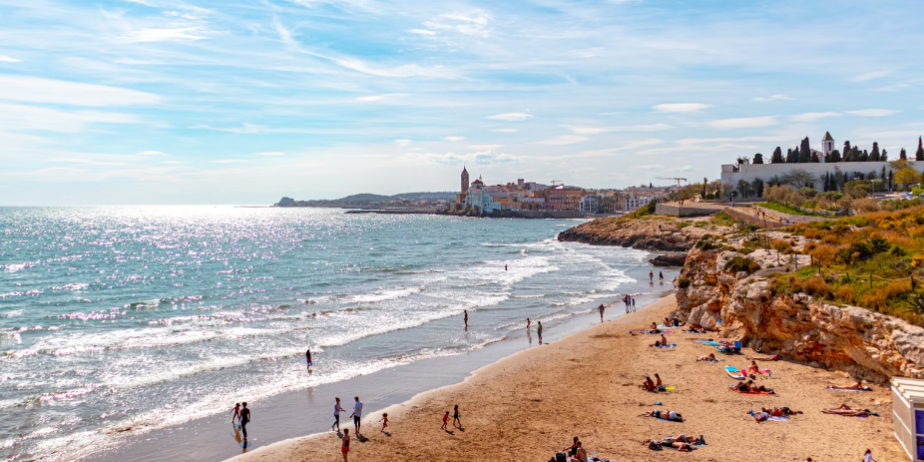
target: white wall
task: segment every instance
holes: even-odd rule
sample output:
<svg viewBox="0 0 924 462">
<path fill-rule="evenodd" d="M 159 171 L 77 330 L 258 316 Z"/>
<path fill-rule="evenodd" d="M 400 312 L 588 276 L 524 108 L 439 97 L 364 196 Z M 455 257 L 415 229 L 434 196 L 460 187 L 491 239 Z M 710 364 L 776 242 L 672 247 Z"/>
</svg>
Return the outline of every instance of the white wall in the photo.
<svg viewBox="0 0 924 462">
<path fill-rule="evenodd" d="M 820 177 L 827 173 L 847 173 L 850 178 L 856 173 L 861 173 L 865 175 L 872 171 L 876 172 L 878 179 L 884 166 L 887 172 L 890 170 L 888 162 L 838 162 L 836 163 L 790 163 L 768 164 L 742 164 L 738 172 L 733 171 L 733 164 L 722 165 L 721 182 L 735 188 L 740 180 L 751 182 L 759 177 L 765 182 L 775 176 L 780 176 L 792 170 L 802 169 L 816 176 L 815 187 L 821 192 L 824 185 Z M 910 166 L 919 172 L 924 171 L 924 162 L 912 162 Z"/>
</svg>

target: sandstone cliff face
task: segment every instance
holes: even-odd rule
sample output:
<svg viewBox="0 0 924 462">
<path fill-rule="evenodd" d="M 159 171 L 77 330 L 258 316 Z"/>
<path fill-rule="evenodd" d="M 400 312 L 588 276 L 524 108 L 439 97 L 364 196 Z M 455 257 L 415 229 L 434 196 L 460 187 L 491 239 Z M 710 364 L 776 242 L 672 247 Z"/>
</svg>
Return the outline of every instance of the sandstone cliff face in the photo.
<svg viewBox="0 0 924 462">
<path fill-rule="evenodd" d="M 682 221 L 668 218 L 628 219 L 617 217 L 597 219 L 567 230 L 559 234 L 558 240 L 580 242 L 595 245 L 614 245 L 645 250 L 662 251 L 685 251 L 690 249 L 706 234 L 714 234 L 723 232 L 726 228 L 720 227 L 714 230 L 689 225 L 681 228 Z"/>
<path fill-rule="evenodd" d="M 727 251 L 701 251 L 695 248 L 689 254 L 680 278 L 690 279 L 690 285 L 677 291 L 678 306 L 688 321 L 718 332 L 720 336 L 728 338 L 740 337 L 744 344 L 768 354 L 778 354 L 786 358 L 849 372 L 856 377 L 880 383 L 895 375 L 924 379 L 924 328 L 911 325 L 902 320 L 857 307 L 826 304 L 802 293 L 775 297 L 768 288 L 770 282 L 760 274 L 784 269 L 772 267 L 776 262 L 773 251 L 763 251 L 768 255 L 754 255 L 764 269 L 752 275 L 744 273 L 730 274 L 723 271 L 724 263 L 736 253 Z M 807 257 L 795 259 L 791 267 L 805 266 Z"/>
</svg>

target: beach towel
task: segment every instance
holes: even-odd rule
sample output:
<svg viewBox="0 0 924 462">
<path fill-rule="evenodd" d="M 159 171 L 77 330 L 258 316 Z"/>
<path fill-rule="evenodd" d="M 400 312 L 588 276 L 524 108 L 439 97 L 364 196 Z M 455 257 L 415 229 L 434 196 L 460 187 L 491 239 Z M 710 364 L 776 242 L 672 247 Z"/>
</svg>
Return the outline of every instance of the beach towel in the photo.
<svg viewBox="0 0 924 462">
<path fill-rule="evenodd" d="M 725 370 L 730 377 L 736 380 L 744 380 L 747 375 L 740 370 L 732 366 L 725 366 Z"/>
<path fill-rule="evenodd" d="M 871 391 L 873 390 L 869 387 L 865 387 L 862 389 L 858 389 L 842 388 L 829 386 L 825 389 L 829 391 L 852 392 L 860 392 Z"/>
<path fill-rule="evenodd" d="M 771 421 L 786 422 L 788 421 L 788 417 L 782 416 L 771 416 L 766 420 Z"/>
<path fill-rule="evenodd" d="M 684 422 L 685 420 L 685 418 L 681 418 L 680 420 L 675 420 L 663 417 L 657 417 L 658 420 L 661 420 L 675 422 Z"/>
<path fill-rule="evenodd" d="M 669 344 L 665 345 L 658 345 L 657 348 L 675 348 L 676 346 L 676 344 Z"/>
<path fill-rule="evenodd" d="M 702 345 L 713 346 L 720 346 L 721 344 L 717 342 L 711 340 L 707 341 L 698 340 L 695 342 L 702 344 Z"/>
</svg>

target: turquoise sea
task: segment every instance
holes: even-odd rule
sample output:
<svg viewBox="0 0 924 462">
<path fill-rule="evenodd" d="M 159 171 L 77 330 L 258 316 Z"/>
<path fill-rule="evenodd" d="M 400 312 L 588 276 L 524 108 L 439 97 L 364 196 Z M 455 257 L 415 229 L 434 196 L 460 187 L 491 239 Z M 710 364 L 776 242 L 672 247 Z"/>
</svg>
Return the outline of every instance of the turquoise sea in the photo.
<svg viewBox="0 0 924 462">
<path fill-rule="evenodd" d="M 427 358 L 460 355 L 523 332 L 526 318 L 543 322 L 547 330 L 575 316 L 589 316 L 596 305 L 618 301 L 624 293 L 652 292 L 647 280 L 648 252 L 557 242 L 555 234 L 580 222 L 563 220 L 499 220 L 417 215 L 367 215 L 327 209 L 150 206 L 70 208 L 0 208 L 0 413 L 0 460 L 67 460 L 119 439 L 120 430 L 131 426 L 135 435 L 227 410 L 233 401 L 255 401 L 284 392 L 340 381 Z M 314 374 L 305 374 L 304 351 L 310 347 L 315 358 Z M 470 328 L 460 329 L 463 310 L 469 310 Z"/>
</svg>

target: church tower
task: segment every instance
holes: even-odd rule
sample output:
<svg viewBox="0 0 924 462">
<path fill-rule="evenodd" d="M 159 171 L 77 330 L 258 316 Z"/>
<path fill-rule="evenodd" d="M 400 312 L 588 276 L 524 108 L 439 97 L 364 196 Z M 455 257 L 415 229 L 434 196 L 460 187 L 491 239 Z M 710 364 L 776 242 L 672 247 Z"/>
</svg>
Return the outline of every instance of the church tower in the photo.
<svg viewBox="0 0 924 462">
<path fill-rule="evenodd" d="M 826 133 L 822 140 L 822 153 L 826 158 L 834 149 L 834 140 L 830 133 L 826 131 Z"/>
<path fill-rule="evenodd" d="M 461 174 L 461 192 L 462 194 L 466 194 L 468 192 L 469 188 L 469 175 L 465 167 L 463 167 L 463 170 Z"/>
</svg>

